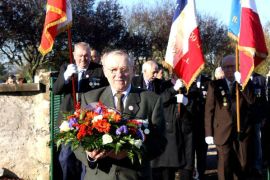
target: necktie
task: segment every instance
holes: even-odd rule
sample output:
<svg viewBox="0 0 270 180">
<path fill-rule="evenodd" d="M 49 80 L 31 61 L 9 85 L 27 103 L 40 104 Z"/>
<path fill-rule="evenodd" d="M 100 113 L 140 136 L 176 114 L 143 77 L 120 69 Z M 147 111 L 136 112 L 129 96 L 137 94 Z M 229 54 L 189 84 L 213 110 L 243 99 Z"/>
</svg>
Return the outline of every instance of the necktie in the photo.
<svg viewBox="0 0 270 180">
<path fill-rule="evenodd" d="M 79 73 L 78 82 L 79 80 L 78 87 L 78 91 L 81 92 L 83 84 L 83 78 L 85 71 L 80 71 Z"/>
<path fill-rule="evenodd" d="M 232 94 L 233 90 L 233 82 L 230 82 L 229 85 L 230 94 Z"/>
<path fill-rule="evenodd" d="M 117 104 L 116 109 L 120 112 L 122 113 L 124 109 L 124 107 L 123 100 L 122 100 L 124 96 L 125 95 L 121 93 L 117 93 L 115 96 L 117 97 Z"/>
<path fill-rule="evenodd" d="M 147 86 L 148 91 L 153 91 L 153 82 L 151 80 L 148 84 L 148 88 Z"/>
</svg>

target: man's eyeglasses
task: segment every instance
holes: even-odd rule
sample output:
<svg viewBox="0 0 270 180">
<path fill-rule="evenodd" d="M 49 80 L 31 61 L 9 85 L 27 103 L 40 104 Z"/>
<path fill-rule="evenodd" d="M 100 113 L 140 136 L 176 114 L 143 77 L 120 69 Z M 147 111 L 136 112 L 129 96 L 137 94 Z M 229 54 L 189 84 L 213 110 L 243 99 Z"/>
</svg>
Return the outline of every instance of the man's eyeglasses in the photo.
<svg viewBox="0 0 270 180">
<path fill-rule="evenodd" d="M 130 71 L 129 67 L 124 67 L 120 68 L 106 68 L 111 74 L 116 75 L 119 70 L 121 74 L 124 74 L 129 73 L 129 69 Z"/>
<path fill-rule="evenodd" d="M 235 65 L 225 65 L 227 66 L 222 66 L 222 69 L 226 69 L 224 70 L 229 69 L 235 69 Z"/>
</svg>

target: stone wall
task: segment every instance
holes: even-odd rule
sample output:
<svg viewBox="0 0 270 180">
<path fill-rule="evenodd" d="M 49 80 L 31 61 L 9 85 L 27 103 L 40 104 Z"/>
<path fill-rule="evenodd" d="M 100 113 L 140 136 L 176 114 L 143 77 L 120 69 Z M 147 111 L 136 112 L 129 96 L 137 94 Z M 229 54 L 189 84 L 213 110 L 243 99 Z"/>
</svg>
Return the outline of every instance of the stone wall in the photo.
<svg viewBox="0 0 270 180">
<path fill-rule="evenodd" d="M 50 138 L 49 125 L 50 118 L 49 113 L 50 102 L 49 97 L 49 74 L 42 75 L 43 77 L 43 82 L 46 86 L 46 92 L 41 92 L 38 90 L 35 92 L 10 92 L 0 93 L 0 164 L 0 168 L 6 168 L 12 171 L 19 177 L 25 180 L 49 180 L 50 153 L 49 142 Z"/>
</svg>

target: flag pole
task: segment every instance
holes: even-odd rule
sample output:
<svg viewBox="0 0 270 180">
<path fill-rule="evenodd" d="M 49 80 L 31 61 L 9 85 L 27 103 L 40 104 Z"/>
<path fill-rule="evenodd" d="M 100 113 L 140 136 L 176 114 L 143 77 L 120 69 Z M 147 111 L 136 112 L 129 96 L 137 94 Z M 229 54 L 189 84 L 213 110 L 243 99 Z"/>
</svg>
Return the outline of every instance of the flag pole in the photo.
<svg viewBox="0 0 270 180">
<path fill-rule="evenodd" d="M 68 39 L 69 55 L 70 64 L 74 63 L 73 62 L 72 46 L 71 32 L 70 27 L 67 29 L 68 35 Z M 74 105 L 74 111 L 76 108 L 77 102 L 76 97 L 75 84 L 75 80 L 73 75 L 72 77 L 72 94 Z"/>
<path fill-rule="evenodd" d="M 179 116 L 180 118 L 181 107 L 181 103 L 178 103 L 178 110 Z M 181 94 L 181 89 L 179 89 L 179 94 Z"/>
<path fill-rule="evenodd" d="M 238 138 L 240 134 L 240 113 L 239 98 L 239 85 L 240 84 L 236 83 L 236 107 L 237 123 L 237 128 Z M 235 49 L 235 55 L 236 55 L 235 57 L 236 71 L 240 72 L 239 71 L 239 57 L 238 44 L 236 44 Z"/>
</svg>

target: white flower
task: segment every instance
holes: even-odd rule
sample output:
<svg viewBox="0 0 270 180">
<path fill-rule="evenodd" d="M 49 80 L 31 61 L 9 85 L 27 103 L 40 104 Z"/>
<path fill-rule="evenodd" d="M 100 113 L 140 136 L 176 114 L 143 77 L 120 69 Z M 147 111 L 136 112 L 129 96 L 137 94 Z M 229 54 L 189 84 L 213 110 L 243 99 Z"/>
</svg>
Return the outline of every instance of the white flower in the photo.
<svg viewBox="0 0 270 180">
<path fill-rule="evenodd" d="M 111 113 L 115 111 L 116 110 L 110 109 L 108 109 L 108 112 Z"/>
<path fill-rule="evenodd" d="M 103 145 L 113 142 L 113 141 L 112 137 L 108 134 L 104 134 L 102 137 L 102 143 Z"/>
<path fill-rule="evenodd" d="M 142 140 L 138 139 L 140 140 L 135 140 L 134 144 L 139 150 L 142 145 Z"/>
<path fill-rule="evenodd" d="M 69 126 L 69 123 L 67 121 L 63 121 L 59 128 L 60 128 L 60 132 L 67 132 L 71 130 Z"/>
<path fill-rule="evenodd" d="M 103 116 L 101 115 L 97 115 L 99 116 L 95 116 L 92 121 L 92 122 L 96 122 L 96 121 L 104 119 L 103 118 Z"/>
</svg>

